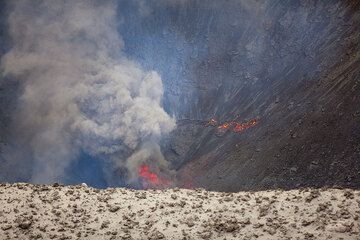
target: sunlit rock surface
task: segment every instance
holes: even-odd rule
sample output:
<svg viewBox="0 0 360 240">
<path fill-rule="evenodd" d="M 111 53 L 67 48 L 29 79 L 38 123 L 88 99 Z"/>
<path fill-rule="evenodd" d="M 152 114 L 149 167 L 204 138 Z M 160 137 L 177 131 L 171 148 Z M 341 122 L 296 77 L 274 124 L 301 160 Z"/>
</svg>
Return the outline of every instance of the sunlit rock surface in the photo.
<svg viewBox="0 0 360 240">
<path fill-rule="evenodd" d="M 191 190 L 179 189 L 137 191 L 123 188 L 115 188 L 100 190 L 88 187 L 84 184 L 75 186 L 49 185 L 34 185 L 18 183 L 16 184 L 0 184 L 0 239 L 154 239 L 348 239 L 359 239 L 360 223 L 359 218 L 360 192 L 347 189 L 306 189 L 286 191 L 278 190 L 268 191 L 228 193 L 206 191 L 202 189 Z"/>
</svg>

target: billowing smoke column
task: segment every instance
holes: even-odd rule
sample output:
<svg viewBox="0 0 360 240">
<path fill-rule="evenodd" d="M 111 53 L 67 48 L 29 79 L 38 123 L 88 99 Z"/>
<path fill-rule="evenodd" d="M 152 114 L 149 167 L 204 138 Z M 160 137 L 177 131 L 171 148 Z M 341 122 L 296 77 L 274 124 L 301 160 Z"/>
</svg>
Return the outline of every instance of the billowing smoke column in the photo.
<svg viewBox="0 0 360 240">
<path fill-rule="evenodd" d="M 21 80 L 23 90 L 14 119 L 14 134 L 19 142 L 29 150 L 30 156 L 17 158 L 18 161 L 33 161 L 32 182 L 43 183 L 62 180 L 65 168 L 83 151 L 95 156 L 111 160 L 115 166 L 129 169 L 128 179 L 130 184 L 138 178 L 138 170 L 147 160 L 161 170 L 166 171 L 166 162 L 161 153 L 158 142 L 162 134 L 170 132 L 175 127 L 175 121 L 162 109 L 161 100 L 163 93 L 162 80 L 155 71 L 146 72 L 134 62 L 126 58 L 122 52 L 123 43 L 116 29 L 116 4 L 112 1 L 64 1 L 58 0 L 32 1 L 13 1 L 13 11 L 9 17 L 9 27 L 14 47 L 2 58 L 2 67 L 4 74 Z"/>
</svg>

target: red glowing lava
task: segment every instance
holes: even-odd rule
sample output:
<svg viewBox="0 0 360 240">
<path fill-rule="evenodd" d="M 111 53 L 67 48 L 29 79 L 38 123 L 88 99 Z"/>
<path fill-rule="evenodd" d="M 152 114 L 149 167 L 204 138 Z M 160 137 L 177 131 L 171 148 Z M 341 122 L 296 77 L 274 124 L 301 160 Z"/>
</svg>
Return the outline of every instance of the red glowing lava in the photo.
<svg viewBox="0 0 360 240">
<path fill-rule="evenodd" d="M 142 181 L 141 181 L 144 188 L 161 188 L 166 187 L 170 185 L 170 181 L 167 179 L 163 177 L 161 177 L 157 174 L 151 171 L 149 166 L 145 164 L 142 164 L 139 169 L 138 172 L 138 174 L 140 178 Z"/>
<path fill-rule="evenodd" d="M 160 183 L 159 178 L 156 173 L 154 173 L 150 172 L 149 166 L 148 166 L 144 164 L 140 167 L 139 172 L 139 176 L 150 183 L 154 185 L 158 185 Z"/>
<path fill-rule="evenodd" d="M 234 132 L 241 132 L 251 127 L 256 125 L 258 122 L 258 120 L 257 119 L 253 119 L 249 121 L 244 123 L 235 123 L 235 125 L 233 129 Z"/>
<path fill-rule="evenodd" d="M 245 130 L 258 124 L 259 120 L 257 119 L 252 119 L 246 122 L 242 123 L 237 122 L 233 121 L 229 122 L 226 122 L 220 125 L 217 125 L 217 121 L 213 118 L 209 120 L 206 125 L 207 127 L 211 126 L 215 126 L 219 132 L 223 133 L 230 129 L 232 129 L 233 132 L 238 133 L 239 133 Z"/>
<path fill-rule="evenodd" d="M 225 130 L 229 129 L 232 124 L 232 122 L 228 123 L 229 122 L 225 122 L 225 123 L 219 126 L 218 127 L 219 130 Z"/>
</svg>

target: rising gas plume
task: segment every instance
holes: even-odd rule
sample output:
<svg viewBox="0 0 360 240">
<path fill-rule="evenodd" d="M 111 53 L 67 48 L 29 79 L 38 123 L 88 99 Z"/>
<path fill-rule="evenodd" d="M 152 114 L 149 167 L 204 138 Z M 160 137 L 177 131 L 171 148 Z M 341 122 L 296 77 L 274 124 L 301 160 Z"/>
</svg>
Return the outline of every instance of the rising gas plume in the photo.
<svg viewBox="0 0 360 240">
<path fill-rule="evenodd" d="M 10 149 L 4 155 L 7 162 L 16 161 L 32 165 L 31 181 L 38 183 L 61 181 L 65 170 L 83 152 L 111 162 L 115 166 L 130 169 L 129 182 L 135 181 L 140 167 L 146 160 L 161 167 L 167 168 L 157 143 L 162 135 L 168 133 L 175 127 L 175 120 L 165 112 L 161 105 L 163 90 L 161 77 L 154 71 L 146 71 L 125 56 L 122 49 L 124 44 L 117 30 L 116 13 L 117 7 L 114 1 L 46 1 L 12 1 L 10 7 L 12 11 L 8 19 L 9 31 L 12 42 L 12 48 L 2 59 L 1 67 L 5 77 L 19 80 L 23 90 L 13 117 L 13 140 L 22 152 L 15 155 Z"/>
</svg>

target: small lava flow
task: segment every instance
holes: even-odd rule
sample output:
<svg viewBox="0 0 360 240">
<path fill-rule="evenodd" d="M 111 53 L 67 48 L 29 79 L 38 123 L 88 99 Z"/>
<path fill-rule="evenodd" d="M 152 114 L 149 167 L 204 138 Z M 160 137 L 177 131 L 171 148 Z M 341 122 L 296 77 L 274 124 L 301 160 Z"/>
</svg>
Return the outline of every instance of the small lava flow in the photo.
<svg viewBox="0 0 360 240">
<path fill-rule="evenodd" d="M 231 130 L 236 133 L 239 133 L 258 124 L 259 122 L 259 120 L 254 118 L 246 122 L 240 122 L 232 121 L 223 123 L 219 125 L 218 126 L 218 122 L 215 118 L 211 118 L 206 124 L 207 127 L 213 126 L 211 127 L 217 127 L 217 130 L 220 132 L 226 132 L 227 130 Z"/>
<path fill-rule="evenodd" d="M 138 172 L 138 173 L 142 187 L 145 189 L 152 188 L 164 188 L 170 186 L 170 180 L 150 170 L 150 166 L 145 164 L 142 164 L 139 169 Z"/>
</svg>

